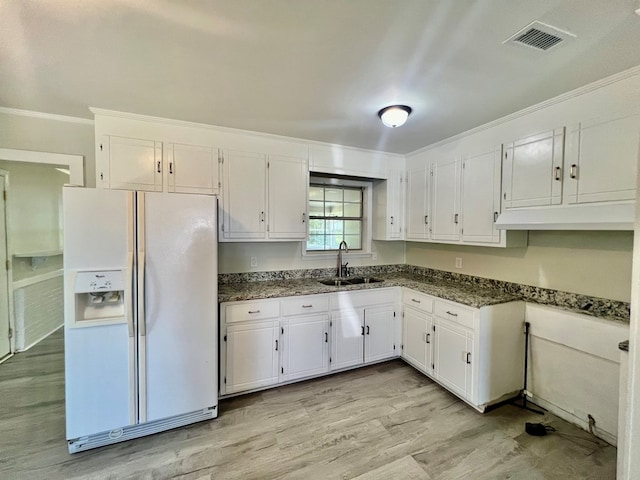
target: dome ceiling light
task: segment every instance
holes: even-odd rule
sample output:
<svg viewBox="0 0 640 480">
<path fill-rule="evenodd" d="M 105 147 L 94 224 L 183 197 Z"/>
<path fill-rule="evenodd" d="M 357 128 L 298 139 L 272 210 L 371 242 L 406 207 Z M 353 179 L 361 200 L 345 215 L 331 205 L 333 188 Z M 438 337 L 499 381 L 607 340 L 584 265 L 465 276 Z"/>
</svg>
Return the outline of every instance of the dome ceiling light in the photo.
<svg viewBox="0 0 640 480">
<path fill-rule="evenodd" d="M 403 125 L 412 111 L 411 107 L 404 105 L 394 105 L 383 108 L 378 113 L 379 117 L 385 126 L 393 128 Z"/>
</svg>

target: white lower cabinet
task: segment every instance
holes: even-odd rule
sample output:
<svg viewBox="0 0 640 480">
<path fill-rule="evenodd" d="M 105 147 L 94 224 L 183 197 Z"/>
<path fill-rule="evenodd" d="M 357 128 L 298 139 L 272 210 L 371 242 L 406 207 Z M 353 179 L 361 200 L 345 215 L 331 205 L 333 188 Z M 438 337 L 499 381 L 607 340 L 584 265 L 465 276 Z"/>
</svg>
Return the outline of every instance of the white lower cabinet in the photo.
<svg viewBox="0 0 640 480">
<path fill-rule="evenodd" d="M 283 319 L 282 336 L 282 347 L 281 380 L 288 381 L 323 374 L 329 370 L 329 315 L 324 315 L 304 315 Z"/>
<path fill-rule="evenodd" d="M 524 338 L 523 330 L 524 320 L 524 302 L 512 302 L 479 308 L 474 308 L 433 297 L 405 288 L 403 292 L 403 331 L 402 358 L 407 362 L 482 412 L 487 406 L 516 395 L 523 386 Z"/>
<path fill-rule="evenodd" d="M 279 335 L 279 322 L 275 320 L 265 320 L 257 322 L 251 322 L 228 325 L 226 332 L 226 371 L 222 378 L 225 386 L 225 393 L 232 393 L 269 386 L 278 383 L 279 377 L 278 365 Z"/>
<path fill-rule="evenodd" d="M 474 335 L 473 330 L 466 328 L 444 319 L 436 318 L 435 323 L 435 329 L 434 370 L 436 379 L 450 390 L 466 400 L 473 401 L 473 374 L 472 367 Z"/>
<path fill-rule="evenodd" d="M 328 372 L 392 358 L 398 355 L 400 331 L 396 318 L 400 288 L 395 287 L 372 290 L 291 297 L 274 299 L 224 303 L 220 305 L 221 351 L 221 377 L 220 395 L 225 395 L 265 388 L 278 384 L 322 375 Z"/>
</svg>

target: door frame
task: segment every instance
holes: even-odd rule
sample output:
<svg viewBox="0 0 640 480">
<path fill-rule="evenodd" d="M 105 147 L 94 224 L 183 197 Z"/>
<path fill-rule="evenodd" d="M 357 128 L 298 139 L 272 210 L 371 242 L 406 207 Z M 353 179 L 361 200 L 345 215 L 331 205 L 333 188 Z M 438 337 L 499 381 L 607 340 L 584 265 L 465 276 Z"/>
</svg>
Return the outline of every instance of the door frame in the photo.
<svg viewBox="0 0 640 480">
<path fill-rule="evenodd" d="M 69 169 L 69 184 L 77 186 L 85 186 L 85 173 L 84 156 L 78 155 L 0 148 L 0 161 L 7 161 L 31 163 L 65 167 Z M 0 363 L 13 356 L 16 350 L 15 343 L 16 337 L 14 301 L 13 303 L 14 291 L 12 277 L 12 263 L 13 247 L 9 231 L 10 215 L 8 206 L 10 202 L 11 195 L 8 194 L 5 203 L 5 211 L 7 243 L 7 258 L 10 262 L 7 272 L 8 280 L 8 295 L 9 325 L 13 332 L 10 342 L 10 352 Z M 0 170 L 0 172 L 5 172 L 5 187 L 8 192 L 9 189 L 9 173 L 5 170 Z"/>
</svg>

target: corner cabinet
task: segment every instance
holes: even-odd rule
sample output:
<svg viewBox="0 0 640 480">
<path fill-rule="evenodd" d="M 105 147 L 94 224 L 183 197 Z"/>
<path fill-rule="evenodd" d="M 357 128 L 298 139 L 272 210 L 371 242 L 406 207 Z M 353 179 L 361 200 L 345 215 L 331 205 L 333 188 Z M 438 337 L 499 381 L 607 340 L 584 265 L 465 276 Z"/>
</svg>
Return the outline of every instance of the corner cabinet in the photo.
<svg viewBox="0 0 640 480">
<path fill-rule="evenodd" d="M 101 188 L 166 192 L 207 194 L 214 195 L 220 191 L 218 149 L 212 146 L 194 145 L 164 142 L 158 140 L 110 135 L 103 135 L 97 146 L 97 173 L 96 185 Z"/>
<path fill-rule="evenodd" d="M 405 361 L 482 412 L 489 405 L 517 395 L 523 386 L 524 342 L 524 302 L 515 302 L 483 307 L 478 309 L 433 297 L 405 288 L 403 292 L 403 330 L 402 357 Z"/>
<path fill-rule="evenodd" d="M 305 240 L 307 233 L 307 206 L 308 172 L 306 159 L 230 150 L 224 150 L 222 154 L 223 184 L 223 200 L 221 204 L 221 224 L 220 241 Z"/>
</svg>

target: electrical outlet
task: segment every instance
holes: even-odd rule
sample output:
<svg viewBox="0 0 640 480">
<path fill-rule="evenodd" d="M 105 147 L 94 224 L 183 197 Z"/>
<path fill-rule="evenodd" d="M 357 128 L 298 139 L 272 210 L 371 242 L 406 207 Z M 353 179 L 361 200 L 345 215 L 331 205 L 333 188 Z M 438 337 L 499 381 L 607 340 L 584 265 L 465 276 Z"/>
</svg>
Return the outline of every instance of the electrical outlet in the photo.
<svg viewBox="0 0 640 480">
<path fill-rule="evenodd" d="M 377 260 L 377 252 L 372 252 L 372 260 L 375 261 Z"/>
<path fill-rule="evenodd" d="M 258 265 L 257 257 L 253 256 L 251 257 L 250 258 L 250 267 L 257 267 Z"/>
<path fill-rule="evenodd" d="M 455 268 L 462 268 L 462 258 L 460 257 L 456 257 L 455 260 Z"/>
</svg>

